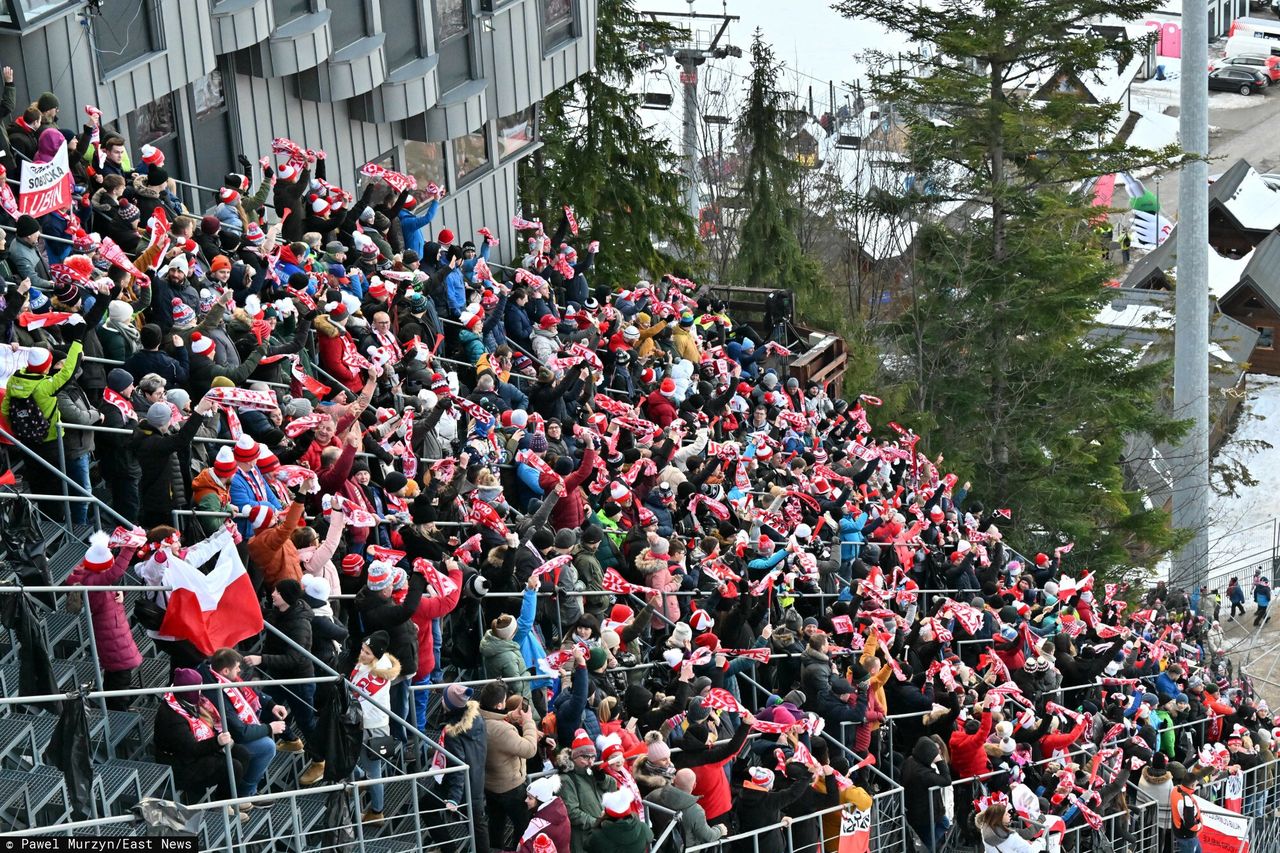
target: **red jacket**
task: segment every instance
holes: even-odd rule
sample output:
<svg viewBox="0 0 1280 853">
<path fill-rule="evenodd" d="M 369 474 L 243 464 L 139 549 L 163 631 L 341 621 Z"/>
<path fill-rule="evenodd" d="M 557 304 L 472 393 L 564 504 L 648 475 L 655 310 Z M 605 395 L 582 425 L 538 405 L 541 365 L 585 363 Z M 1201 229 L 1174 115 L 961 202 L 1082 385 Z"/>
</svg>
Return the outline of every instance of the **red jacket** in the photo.
<svg viewBox="0 0 1280 853">
<path fill-rule="evenodd" d="M 1084 734 L 1085 724 L 1083 716 L 1070 731 L 1044 735 L 1041 739 L 1041 747 L 1042 755 L 1046 758 L 1051 757 L 1056 749 L 1067 750 Z"/>
<path fill-rule="evenodd" d="M 716 744 L 708 748 L 691 749 L 687 743 L 681 752 L 672 755 L 676 768 L 690 768 L 696 777 L 692 795 L 698 797 L 708 822 L 713 824 L 732 808 L 730 788 L 724 766 L 738 754 L 750 732 L 750 727 L 742 723 L 729 742 Z"/>
<path fill-rule="evenodd" d="M 660 390 L 654 390 L 644 399 L 643 406 L 648 419 L 665 429 L 677 418 L 677 411 L 671 399 L 663 395 Z"/>
<path fill-rule="evenodd" d="M 558 500 L 552 509 L 550 517 L 550 525 L 553 530 L 581 528 L 586 518 L 587 504 L 581 489 L 593 472 L 597 457 L 595 449 L 587 449 L 584 454 L 582 462 L 577 469 L 564 478 L 565 495 Z M 547 483 L 540 482 L 544 489 L 555 487 L 551 476 L 543 475 Z"/>
<path fill-rule="evenodd" d="M 448 596 L 423 596 L 412 616 L 413 621 L 417 627 L 418 645 L 418 664 L 416 677 L 420 680 L 430 674 L 435 669 L 435 662 L 431 623 L 434 619 L 442 617 L 453 610 L 459 600 L 462 584 L 462 573 L 459 568 L 447 573 L 455 588 Z"/>
<path fill-rule="evenodd" d="M 978 730 L 974 735 L 967 734 L 962 726 L 953 731 L 949 740 L 950 760 L 953 778 L 957 780 L 966 779 L 983 774 L 988 771 L 988 762 L 983 746 L 992 729 L 992 719 L 990 711 L 984 709 Z"/>
<path fill-rule="evenodd" d="M 346 364 L 343 338 L 351 337 L 332 323 L 326 323 L 325 326 L 317 326 L 316 340 L 320 367 L 335 379 L 339 381 L 354 394 L 359 394 L 364 384 L 360 374 Z M 321 377 L 321 381 L 328 383 L 328 377 Z"/>
</svg>

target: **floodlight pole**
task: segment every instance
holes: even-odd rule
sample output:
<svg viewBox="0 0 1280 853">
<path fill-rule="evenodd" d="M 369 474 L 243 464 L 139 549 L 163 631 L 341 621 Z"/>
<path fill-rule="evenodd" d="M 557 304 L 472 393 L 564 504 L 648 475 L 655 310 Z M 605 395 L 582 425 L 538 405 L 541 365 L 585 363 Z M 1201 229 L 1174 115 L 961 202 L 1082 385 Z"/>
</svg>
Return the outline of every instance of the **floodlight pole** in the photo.
<svg viewBox="0 0 1280 853">
<path fill-rule="evenodd" d="M 1180 142 L 1186 154 L 1180 174 L 1174 377 L 1174 417 L 1190 421 L 1190 428 L 1179 446 L 1173 471 L 1172 522 L 1175 529 L 1190 537 L 1174 559 L 1169 584 L 1190 592 L 1208 578 L 1209 448 L 1209 359 L 1208 220 L 1207 209 L 1209 140 L 1208 129 L 1208 85 L 1203 69 L 1208 67 L 1208 19 L 1202 11 L 1183 16 L 1182 65 L 1179 124 Z"/>
</svg>

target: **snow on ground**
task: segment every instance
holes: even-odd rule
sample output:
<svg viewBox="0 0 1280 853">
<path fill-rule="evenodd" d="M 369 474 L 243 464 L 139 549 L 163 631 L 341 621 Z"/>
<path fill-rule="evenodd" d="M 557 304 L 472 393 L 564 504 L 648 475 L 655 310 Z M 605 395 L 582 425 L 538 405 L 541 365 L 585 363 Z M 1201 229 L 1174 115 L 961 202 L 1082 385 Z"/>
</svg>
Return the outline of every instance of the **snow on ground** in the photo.
<svg viewBox="0 0 1280 853">
<path fill-rule="evenodd" d="M 1178 118 L 1157 112 L 1144 112 L 1136 123 L 1127 141 L 1130 146 L 1156 150 L 1178 142 Z"/>
<path fill-rule="evenodd" d="M 1280 434 L 1276 431 L 1280 422 L 1280 378 L 1251 374 L 1248 378 L 1248 396 L 1239 413 L 1237 426 L 1223 449 L 1242 462 L 1258 482 L 1255 486 L 1239 488 L 1237 497 L 1211 496 L 1209 538 L 1213 566 L 1225 566 L 1271 549 L 1274 535 L 1272 520 L 1280 515 Z M 1250 452 L 1235 449 L 1234 445 L 1241 440 L 1263 440 L 1275 445 L 1269 449 Z M 1211 567 L 1210 577 L 1217 573 Z"/>
</svg>

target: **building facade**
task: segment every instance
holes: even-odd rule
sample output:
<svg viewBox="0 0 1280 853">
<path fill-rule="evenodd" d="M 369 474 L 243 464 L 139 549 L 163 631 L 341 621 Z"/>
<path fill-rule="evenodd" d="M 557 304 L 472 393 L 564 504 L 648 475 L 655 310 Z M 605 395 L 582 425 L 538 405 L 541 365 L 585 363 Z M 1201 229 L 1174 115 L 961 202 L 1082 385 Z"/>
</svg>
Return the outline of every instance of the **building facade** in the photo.
<svg viewBox="0 0 1280 853">
<path fill-rule="evenodd" d="M 227 171 L 239 171 L 237 153 L 256 161 L 279 135 L 327 153 L 328 180 L 354 191 L 361 188 L 359 169 L 371 160 L 449 189 L 433 228 L 449 227 L 466 240 L 482 225 L 511 236 L 510 219 L 517 204 L 517 163 L 538 148 L 536 105 L 548 94 L 594 68 L 596 0 L 90 0 L 0 0 L 0 63 L 14 67 L 20 108 L 48 90 L 61 100 L 60 127 L 78 127 L 85 119 L 80 107 L 93 103 L 126 139 L 133 157 L 144 143 L 163 149 L 171 177 L 205 187 L 218 187 Z M 188 206 L 199 211 L 214 203 L 212 192 L 189 189 Z"/>
</svg>

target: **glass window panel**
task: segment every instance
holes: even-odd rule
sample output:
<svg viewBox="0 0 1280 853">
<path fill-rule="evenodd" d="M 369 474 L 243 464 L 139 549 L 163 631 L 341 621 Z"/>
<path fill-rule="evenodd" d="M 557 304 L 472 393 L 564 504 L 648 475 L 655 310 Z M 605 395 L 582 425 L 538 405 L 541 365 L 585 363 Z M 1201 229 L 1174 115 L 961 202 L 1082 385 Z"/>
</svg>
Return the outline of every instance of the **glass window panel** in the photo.
<svg viewBox="0 0 1280 853">
<path fill-rule="evenodd" d="M 497 122 L 499 159 L 504 160 L 530 145 L 536 140 L 535 108 L 531 106 L 525 110 L 511 116 L 499 118 Z"/>
<path fill-rule="evenodd" d="M 172 94 L 139 108 L 134 114 L 136 133 L 137 138 L 133 140 L 133 148 L 137 149 L 144 145 L 150 144 L 176 133 L 176 124 Z"/>
<path fill-rule="evenodd" d="M 311 0 L 272 0 L 272 6 L 274 14 L 274 23 L 277 28 L 284 24 L 312 13 Z"/>
<path fill-rule="evenodd" d="M 381 0 L 382 28 L 386 35 L 384 46 L 384 55 L 388 71 L 397 69 L 421 57 L 420 29 L 421 29 L 418 6 L 415 0 Z"/>
<path fill-rule="evenodd" d="M 92 18 L 95 44 L 101 69 L 105 74 L 122 68 L 159 49 L 151 0 L 103 0 L 99 13 Z"/>
<path fill-rule="evenodd" d="M 208 74 L 197 79 L 193 84 L 193 96 L 196 118 L 202 119 L 226 107 L 226 102 L 222 76 L 220 71 L 215 69 Z"/>
<path fill-rule="evenodd" d="M 437 39 L 438 44 L 465 33 L 468 28 L 466 0 L 434 0 L 435 20 Z"/>
<path fill-rule="evenodd" d="M 368 35 L 365 0 L 328 0 L 328 7 L 332 12 L 329 24 L 333 50 L 337 51 L 352 44 Z"/>
<path fill-rule="evenodd" d="M 574 0 L 542 0 L 544 39 L 544 46 L 549 48 L 572 38 L 574 34 Z"/>
<path fill-rule="evenodd" d="M 457 138 L 452 141 L 456 180 L 460 185 L 469 176 L 482 169 L 489 163 L 489 154 L 487 146 L 487 136 L 483 127 L 479 131 Z"/>
<path fill-rule="evenodd" d="M 406 141 L 405 146 L 405 160 L 406 172 L 416 178 L 419 188 L 425 188 L 429 181 L 445 187 L 445 168 L 442 144 L 437 142 Z"/>
</svg>

